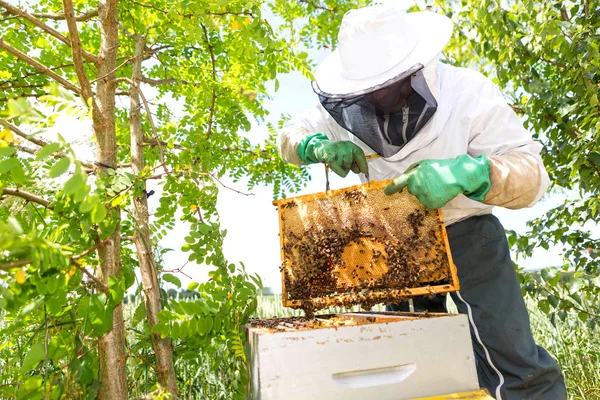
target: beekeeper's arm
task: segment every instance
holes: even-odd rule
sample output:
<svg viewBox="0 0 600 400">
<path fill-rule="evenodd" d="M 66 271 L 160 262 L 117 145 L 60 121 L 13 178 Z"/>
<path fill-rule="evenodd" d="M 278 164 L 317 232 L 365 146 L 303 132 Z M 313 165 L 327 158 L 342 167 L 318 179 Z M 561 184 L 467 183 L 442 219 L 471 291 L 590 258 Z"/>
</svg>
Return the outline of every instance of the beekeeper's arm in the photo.
<svg viewBox="0 0 600 400">
<path fill-rule="evenodd" d="M 348 140 L 347 132 L 340 127 L 320 104 L 305 114 L 287 122 L 279 136 L 278 147 L 283 159 L 288 162 L 300 165 L 320 162 L 328 165 L 338 175 L 345 177 L 349 171 L 367 173 L 368 169 L 365 156 L 361 148 Z"/>
<path fill-rule="evenodd" d="M 511 107 L 507 104 L 497 86 L 485 78 L 481 90 L 478 103 L 478 112 L 472 127 L 470 135 L 468 153 L 475 157 L 482 155 L 488 156 L 490 167 L 490 187 L 482 201 L 482 203 L 516 209 L 533 206 L 543 195 L 549 186 L 550 181 L 540 156 L 542 145 L 533 141 L 531 134 L 524 128 L 522 123 Z"/>
<path fill-rule="evenodd" d="M 473 200 L 513 209 L 533 206 L 544 194 L 549 185 L 549 179 L 540 157 L 541 145 L 533 141 L 531 135 L 524 127 L 512 109 L 508 106 L 496 85 L 482 75 L 472 75 L 463 84 L 471 86 L 466 89 L 463 99 L 469 103 L 464 105 L 474 112 L 467 117 L 473 118 L 470 132 L 459 132 L 455 134 L 468 134 L 469 138 L 467 153 L 452 159 L 438 160 L 424 160 L 413 165 L 403 174 L 391 182 L 384 190 L 386 194 L 393 194 L 407 187 L 409 192 L 414 195 L 426 206 L 431 209 L 439 208 L 461 193 Z"/>
</svg>

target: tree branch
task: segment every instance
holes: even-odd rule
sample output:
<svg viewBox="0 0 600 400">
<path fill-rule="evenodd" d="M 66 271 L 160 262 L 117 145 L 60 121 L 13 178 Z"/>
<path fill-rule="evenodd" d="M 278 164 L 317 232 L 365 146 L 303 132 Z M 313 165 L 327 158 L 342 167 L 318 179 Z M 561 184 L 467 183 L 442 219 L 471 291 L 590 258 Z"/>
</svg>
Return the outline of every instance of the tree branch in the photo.
<svg viewBox="0 0 600 400">
<path fill-rule="evenodd" d="M 163 141 L 158 142 L 157 138 L 152 138 L 144 137 L 143 141 L 146 146 L 168 146 L 168 143 Z M 185 147 L 179 144 L 175 144 L 174 143 L 173 148 L 180 150 L 186 149 Z"/>
<path fill-rule="evenodd" d="M 15 133 L 22 138 L 41 147 L 42 147 L 49 143 L 42 140 L 31 137 L 9 122 L 5 120 L 0 118 L 0 125 L 1 125 Z"/>
<path fill-rule="evenodd" d="M 193 82 L 185 80 L 173 78 L 157 79 L 150 78 L 146 77 L 142 77 L 141 82 L 154 86 L 169 84 L 178 83 L 189 85 L 199 86 L 203 84 L 200 82 Z"/>
<path fill-rule="evenodd" d="M 45 94 L 29 93 L 22 93 L 15 96 L 10 97 L 6 97 L 0 98 L 0 102 L 7 102 L 7 101 L 12 99 L 16 99 L 20 97 L 37 98 L 38 98 L 47 94 L 43 93 Z"/>
<path fill-rule="evenodd" d="M 0 6 L 6 9 L 10 14 L 21 17 L 32 23 L 33 25 L 38 27 L 44 31 L 67 45 L 72 47 L 71 40 L 60 33 L 51 27 L 45 24 L 39 20 L 34 16 L 23 10 L 10 4 L 4 0 L 0 0 Z M 96 57 L 92 54 L 82 49 L 82 55 L 87 61 L 94 62 L 96 61 Z"/>
<path fill-rule="evenodd" d="M 333 9 L 318 5 L 313 2 L 315 1 L 305 0 L 298 0 L 302 3 L 308 4 L 309 5 L 316 9 L 320 9 L 326 11 L 333 12 L 337 12 L 337 11 L 334 7 Z"/>
<path fill-rule="evenodd" d="M 255 194 L 253 193 L 247 193 L 239 191 L 233 188 L 227 186 L 218 179 L 213 173 L 209 173 L 210 176 L 217 182 L 222 186 L 227 189 L 242 195 L 247 196 L 252 196 Z"/>
<path fill-rule="evenodd" d="M 145 77 L 142 77 L 141 82 L 156 86 L 158 85 L 169 84 L 180 82 L 186 82 L 184 81 L 180 81 L 176 79 L 172 78 L 163 79 L 159 80 L 154 79 Z"/>
<path fill-rule="evenodd" d="M 72 56 L 75 69 L 82 91 L 82 94 L 87 105 L 88 99 L 92 98 L 93 95 L 90 83 L 85 71 L 82 57 L 84 52 L 82 48 L 75 18 L 72 0 L 63 0 L 64 13 L 71 38 L 71 42 Z"/>
<path fill-rule="evenodd" d="M 139 93 L 143 103 L 149 123 L 151 127 L 153 134 L 155 140 L 158 145 L 161 164 L 167 174 L 169 173 L 168 169 L 165 163 L 165 159 L 162 144 L 158 136 L 158 133 L 155 126 L 149 105 L 146 98 L 139 87 Z"/>
<path fill-rule="evenodd" d="M 53 206 L 50 205 L 50 202 L 38 196 L 28 192 L 23 191 L 19 189 L 7 188 L 2 188 L 2 191 L 0 197 L 3 196 L 8 195 L 22 198 L 29 201 L 39 204 L 48 209 L 53 209 Z"/>
<path fill-rule="evenodd" d="M 21 261 L 16 261 L 0 265 L 0 270 L 5 271 L 6 271 L 10 269 L 17 268 L 26 265 L 30 264 L 33 260 L 19 260 Z"/>
<path fill-rule="evenodd" d="M 212 132 L 212 128 L 214 116 L 216 97 L 216 91 L 215 87 L 216 81 L 216 66 L 214 53 L 213 48 L 211 44 L 209 39 L 207 30 L 204 24 L 200 24 L 203 30 L 205 38 L 206 43 L 209 49 L 211 59 L 212 69 L 212 76 L 213 80 L 212 85 L 212 95 L 210 111 L 209 122 L 207 133 L 207 140 L 211 136 Z"/>
<path fill-rule="evenodd" d="M 18 82 L 19 80 L 23 80 L 26 78 L 43 74 L 43 73 L 38 71 L 36 72 L 32 72 L 25 74 L 19 76 L 18 78 L 4 81 L 1 82 L 0 85 L 5 85 L 8 83 L 14 82 Z M 71 63 L 67 63 L 69 64 L 64 64 L 57 66 L 49 68 L 52 71 L 68 67 L 72 67 L 74 65 Z"/>
<path fill-rule="evenodd" d="M 0 36 L 0 49 L 4 50 L 13 55 L 20 60 L 32 66 L 49 77 L 53 79 L 61 84 L 66 88 L 80 95 L 81 93 L 81 89 L 69 81 L 50 70 L 50 69 L 39 62 L 28 56 L 24 53 L 8 44 Z"/>
<path fill-rule="evenodd" d="M 55 20 L 65 20 L 65 14 L 39 13 L 32 13 L 32 15 L 38 18 L 48 19 Z M 98 10 L 94 9 L 86 12 L 75 18 L 77 22 L 83 22 L 98 16 Z"/>
<path fill-rule="evenodd" d="M 19 151 L 33 155 L 37 154 L 35 153 L 39 150 L 31 148 L 19 145 L 11 144 L 11 145 Z M 82 165 L 83 169 L 86 173 L 90 173 L 93 172 L 93 168 L 92 164 L 85 162 L 79 161 L 78 159 L 78 162 Z M 67 156 L 65 152 L 60 151 L 55 152 L 51 155 L 55 158 L 62 158 Z"/>
</svg>

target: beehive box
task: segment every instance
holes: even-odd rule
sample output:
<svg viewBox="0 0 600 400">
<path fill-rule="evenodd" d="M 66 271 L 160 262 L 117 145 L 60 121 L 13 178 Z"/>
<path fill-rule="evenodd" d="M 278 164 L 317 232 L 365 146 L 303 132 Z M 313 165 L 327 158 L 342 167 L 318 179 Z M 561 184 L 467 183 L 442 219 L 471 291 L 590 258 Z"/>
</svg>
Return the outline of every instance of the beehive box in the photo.
<svg viewBox="0 0 600 400">
<path fill-rule="evenodd" d="M 402 300 L 414 296 L 441 293 L 459 290 L 456 269 L 453 265 L 441 210 L 428 210 L 413 196 L 405 191 L 390 196 L 383 194 L 383 189 L 390 181 L 367 184 L 275 201 L 278 211 L 280 231 L 282 265 L 282 289 L 284 306 L 308 309 L 318 309 L 333 305 L 346 306 L 353 304 L 369 305 Z"/>
<path fill-rule="evenodd" d="M 248 340 L 247 349 L 251 380 L 250 399 L 257 400 L 342 400 L 399 400 L 469 391 L 479 389 L 467 317 L 463 315 L 398 313 L 347 313 L 338 315 L 318 316 L 317 320 L 299 318 L 259 321 L 247 325 Z"/>
</svg>

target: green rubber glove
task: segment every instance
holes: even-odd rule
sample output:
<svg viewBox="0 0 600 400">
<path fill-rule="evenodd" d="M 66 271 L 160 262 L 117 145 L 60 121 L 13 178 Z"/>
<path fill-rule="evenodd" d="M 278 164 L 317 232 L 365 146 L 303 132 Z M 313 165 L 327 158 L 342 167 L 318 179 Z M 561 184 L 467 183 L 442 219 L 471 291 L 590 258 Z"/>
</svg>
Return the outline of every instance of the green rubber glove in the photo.
<svg viewBox="0 0 600 400">
<path fill-rule="evenodd" d="M 403 174 L 392 181 L 384 190 L 385 194 L 390 195 L 408 187 L 408 191 L 419 199 L 421 203 L 430 209 L 440 208 L 459 194 L 463 194 L 472 199 L 480 201 L 484 199 L 490 187 L 490 162 L 488 157 L 484 155 L 474 158 L 467 155 L 462 155 L 453 159 L 437 160 L 425 160 L 414 164 Z"/>
<path fill-rule="evenodd" d="M 351 169 L 354 173 L 368 173 L 368 165 L 363 150 L 355 144 L 349 141 L 331 141 L 322 133 L 316 133 L 307 137 L 300 142 L 298 146 L 297 153 L 301 161 L 306 164 L 316 163 L 320 162 L 325 164 L 341 177 L 345 177 Z"/>
</svg>

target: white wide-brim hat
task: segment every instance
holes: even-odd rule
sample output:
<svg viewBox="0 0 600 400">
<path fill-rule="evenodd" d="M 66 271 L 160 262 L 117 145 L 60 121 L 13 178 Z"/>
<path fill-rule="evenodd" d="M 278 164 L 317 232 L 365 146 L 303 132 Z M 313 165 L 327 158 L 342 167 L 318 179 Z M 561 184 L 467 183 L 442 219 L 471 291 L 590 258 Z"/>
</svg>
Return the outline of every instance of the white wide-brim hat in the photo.
<svg viewBox="0 0 600 400">
<path fill-rule="evenodd" d="M 453 22 L 446 16 L 430 12 L 406 12 L 405 8 L 389 5 L 377 5 L 349 11 L 343 18 L 338 37 L 338 47 L 318 67 L 315 74 L 315 91 L 326 96 L 336 97 L 349 96 L 367 93 L 396 78 L 405 73 L 409 74 L 426 65 L 440 53 L 452 36 Z"/>
</svg>

